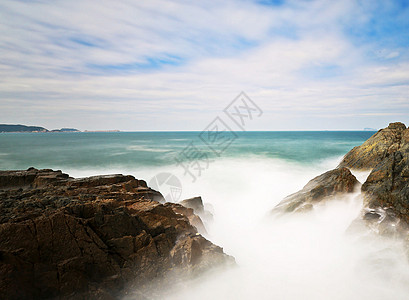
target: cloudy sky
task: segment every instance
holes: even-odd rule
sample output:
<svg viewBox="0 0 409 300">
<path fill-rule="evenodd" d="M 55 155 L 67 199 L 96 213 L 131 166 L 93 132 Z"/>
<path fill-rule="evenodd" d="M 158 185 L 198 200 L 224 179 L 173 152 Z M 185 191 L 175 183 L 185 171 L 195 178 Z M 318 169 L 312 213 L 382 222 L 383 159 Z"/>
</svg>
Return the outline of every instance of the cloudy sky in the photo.
<svg viewBox="0 0 409 300">
<path fill-rule="evenodd" d="M 392 121 L 402 121 L 409 125 L 409 1 L 365 0 L 348 1 L 302 0 L 293 1 L 273 0 L 230 0 L 184 1 L 133 0 L 111 1 L 69 0 L 37 1 L 1 0 L 0 6 L 0 123 L 17 123 L 43 126 L 47 128 L 75 127 L 84 130 L 108 129 L 131 130 L 203 130 L 243 90 L 265 113 L 249 125 L 249 130 L 300 130 L 380 128 Z"/>
</svg>

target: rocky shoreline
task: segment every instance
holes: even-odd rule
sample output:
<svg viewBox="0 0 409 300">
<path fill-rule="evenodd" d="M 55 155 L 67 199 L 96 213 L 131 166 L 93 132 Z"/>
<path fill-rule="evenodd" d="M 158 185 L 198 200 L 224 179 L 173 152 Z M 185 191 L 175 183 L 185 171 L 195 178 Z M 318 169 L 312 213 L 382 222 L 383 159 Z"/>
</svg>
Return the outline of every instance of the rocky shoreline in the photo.
<svg viewBox="0 0 409 300">
<path fill-rule="evenodd" d="M 314 178 L 308 182 L 306 186 L 301 190 L 284 198 L 273 210 L 273 212 L 283 212 L 283 213 L 308 211 L 312 209 L 315 204 L 332 197 L 341 196 L 344 194 L 354 192 L 356 186 L 359 182 L 349 169 L 344 167 L 340 167 L 326 172 Z"/>
<path fill-rule="evenodd" d="M 59 171 L 30 169 L 23 171 L 0 171 L 0 294 L 6 299 L 118 299 L 132 292 L 137 292 L 137 299 L 143 299 L 144 287 L 154 282 L 164 285 L 175 279 L 175 274 L 180 278 L 197 276 L 212 268 L 234 264 L 234 259 L 224 253 L 222 249 L 204 238 L 197 230 L 204 230 L 200 217 L 195 214 L 193 209 L 174 203 L 162 203 L 163 197 L 160 193 L 149 188 L 145 181 L 136 179 L 132 176 L 114 175 L 75 179 Z M 188 201 L 200 206 L 201 200 Z"/>
<path fill-rule="evenodd" d="M 360 189 L 360 197 L 363 197 L 364 207 L 359 221 L 378 233 L 387 236 L 395 236 L 405 239 L 409 248 L 409 129 L 402 122 L 390 123 L 388 127 L 380 130 L 360 146 L 354 148 L 346 154 L 337 168 L 320 175 L 310 181 L 302 190 L 283 199 L 273 210 L 273 214 L 282 213 L 299 212 L 313 209 L 314 205 L 323 201 L 334 199 Z M 350 171 L 370 171 L 369 175 L 362 185 Z"/>
<path fill-rule="evenodd" d="M 224 253 L 222 249 L 201 236 L 206 234 L 205 222 L 212 219 L 211 213 L 205 210 L 200 196 L 175 203 L 165 203 L 161 193 L 148 187 L 145 181 L 136 179 L 132 176 L 117 175 L 99 176 L 75 179 L 59 171 L 30 169 L 22 171 L 0 171 L 0 294 L 6 299 L 148 299 L 147 291 L 152 292 L 152 286 L 170 287 L 177 279 L 182 280 L 201 275 L 212 269 L 235 264 L 234 258 Z M 273 216 L 313 211 L 316 205 L 351 195 L 358 195 L 364 202 L 362 213 L 357 222 L 382 235 L 404 239 L 409 250 L 409 129 L 403 123 L 392 123 L 386 128 L 380 130 L 360 146 L 354 148 L 345 155 L 339 166 L 310 180 L 303 189 L 283 199 L 272 211 Z M 352 174 L 356 171 L 368 171 L 369 175 L 363 184 Z"/>
</svg>

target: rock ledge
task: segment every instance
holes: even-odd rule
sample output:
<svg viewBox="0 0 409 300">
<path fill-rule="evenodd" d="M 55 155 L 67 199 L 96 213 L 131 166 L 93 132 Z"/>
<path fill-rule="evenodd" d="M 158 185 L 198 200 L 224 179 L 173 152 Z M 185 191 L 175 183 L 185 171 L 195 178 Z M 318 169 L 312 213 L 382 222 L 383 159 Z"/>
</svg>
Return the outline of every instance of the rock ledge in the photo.
<svg viewBox="0 0 409 300">
<path fill-rule="evenodd" d="M 222 248 L 214 245 L 199 234 L 189 221 L 193 214 L 192 210 L 189 211 L 190 217 L 185 215 L 179 204 L 159 203 L 163 198 L 160 193 L 149 188 L 144 180 L 137 180 L 133 176 L 113 175 L 75 179 L 59 171 L 30 169 L 23 171 L 0 171 L 0 294 L 6 299 L 118 299 L 131 289 L 135 290 L 154 280 L 163 278 L 162 283 L 168 281 L 164 275 L 171 270 L 177 269 L 180 275 L 194 276 L 202 273 L 209 268 L 234 263 L 234 259 L 223 253 Z"/>
</svg>

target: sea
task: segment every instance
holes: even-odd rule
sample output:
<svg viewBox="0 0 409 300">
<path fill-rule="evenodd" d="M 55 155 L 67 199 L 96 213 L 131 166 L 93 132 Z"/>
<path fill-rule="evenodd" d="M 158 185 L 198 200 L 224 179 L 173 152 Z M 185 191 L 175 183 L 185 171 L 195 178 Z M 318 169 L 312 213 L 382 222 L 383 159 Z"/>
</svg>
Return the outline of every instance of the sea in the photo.
<svg viewBox="0 0 409 300">
<path fill-rule="evenodd" d="M 172 289 L 167 289 L 161 294 L 160 299 L 389 299 L 409 299 L 409 267 L 405 250 L 401 240 L 381 237 L 358 222 L 363 205 L 359 187 L 354 194 L 317 205 L 312 212 L 278 217 L 270 212 L 284 197 L 301 189 L 312 178 L 336 167 L 347 152 L 373 135 L 373 131 L 289 131 L 225 132 L 218 135 L 207 132 L 96 132 L 54 133 L 0 133 L 0 170 L 17 170 L 31 167 L 61 170 L 73 177 L 81 177 L 106 174 L 129 174 L 146 181 L 151 187 L 160 191 L 168 201 L 174 202 L 201 195 L 206 209 L 214 216 L 204 222 L 207 230 L 205 237 L 223 248 L 226 253 L 235 257 L 238 267 L 210 273 L 201 277 L 180 283 Z M 364 182 L 369 172 L 353 172 L 360 182 Z"/>
</svg>

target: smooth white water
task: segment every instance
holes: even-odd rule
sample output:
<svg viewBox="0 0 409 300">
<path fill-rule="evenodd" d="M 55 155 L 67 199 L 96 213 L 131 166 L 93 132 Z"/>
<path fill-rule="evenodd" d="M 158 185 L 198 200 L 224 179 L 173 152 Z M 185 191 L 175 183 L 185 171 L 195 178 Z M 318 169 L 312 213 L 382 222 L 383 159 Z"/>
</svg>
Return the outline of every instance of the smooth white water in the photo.
<svg viewBox="0 0 409 300">
<path fill-rule="evenodd" d="M 291 215 L 281 218 L 273 218 L 268 213 L 282 198 L 300 189 L 312 178 L 338 165 L 336 160 L 325 161 L 314 167 L 296 164 L 274 159 L 244 158 L 242 159 L 222 159 L 213 163 L 196 182 L 192 183 L 189 177 L 183 177 L 183 171 L 177 167 L 167 168 L 155 168 L 132 170 L 120 170 L 121 173 L 128 173 L 147 180 L 160 172 L 172 172 L 183 181 L 183 198 L 201 195 L 205 203 L 210 203 L 214 209 L 214 221 L 208 225 L 209 239 L 224 248 L 225 252 L 235 257 L 239 267 L 222 272 L 212 273 L 198 279 L 187 282 L 162 297 L 169 300 L 184 299 L 372 299 L 409 299 L 409 266 L 400 241 L 386 240 L 366 230 L 347 230 L 360 213 L 362 202 L 358 192 L 345 198 L 331 201 L 314 209 L 312 213 Z M 89 171 L 67 170 L 72 176 L 94 175 Z M 95 170 L 94 174 L 109 173 L 118 173 L 119 170 Z M 363 180 L 366 174 L 359 174 L 358 179 Z"/>
</svg>

